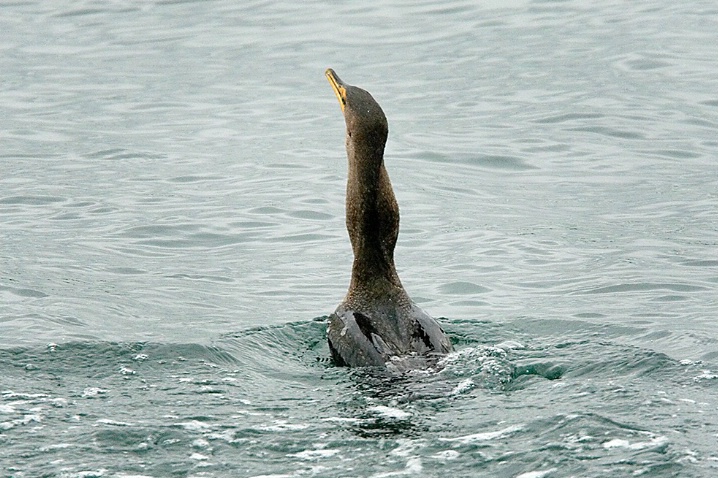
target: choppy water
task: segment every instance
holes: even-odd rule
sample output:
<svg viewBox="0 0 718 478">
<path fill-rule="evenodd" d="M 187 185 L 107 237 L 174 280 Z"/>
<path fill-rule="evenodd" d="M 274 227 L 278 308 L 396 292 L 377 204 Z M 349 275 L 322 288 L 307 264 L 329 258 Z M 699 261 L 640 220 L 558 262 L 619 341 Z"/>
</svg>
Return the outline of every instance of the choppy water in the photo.
<svg viewBox="0 0 718 478">
<path fill-rule="evenodd" d="M 488 2 L 383 2 L 365 6 L 316 2 L 47 2 L 5 2 L 0 7 L 0 466 L 2 476 L 366 476 L 481 476 L 523 478 L 583 476 L 713 477 L 718 473 L 718 45 L 718 10 L 712 2 Z M 391 122 L 387 162 L 403 215 L 396 262 L 406 288 L 425 310 L 442 319 L 458 350 L 437 369 L 398 377 L 332 367 L 327 358 L 324 318 L 343 297 L 352 258 L 343 222 L 344 181 L 343 120 L 323 72 L 326 67 L 375 94 Z"/>
</svg>

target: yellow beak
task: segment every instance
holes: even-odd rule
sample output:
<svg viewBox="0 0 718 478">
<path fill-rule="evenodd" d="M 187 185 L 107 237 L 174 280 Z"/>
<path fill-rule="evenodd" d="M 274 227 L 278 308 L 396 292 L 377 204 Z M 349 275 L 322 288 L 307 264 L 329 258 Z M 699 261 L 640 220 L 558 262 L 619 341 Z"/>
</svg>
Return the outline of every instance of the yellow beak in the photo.
<svg viewBox="0 0 718 478">
<path fill-rule="evenodd" d="M 344 111 L 346 104 L 346 88 L 341 80 L 331 68 L 326 70 L 325 74 L 327 78 L 333 89 L 336 96 L 339 101 L 342 112 Z"/>
</svg>

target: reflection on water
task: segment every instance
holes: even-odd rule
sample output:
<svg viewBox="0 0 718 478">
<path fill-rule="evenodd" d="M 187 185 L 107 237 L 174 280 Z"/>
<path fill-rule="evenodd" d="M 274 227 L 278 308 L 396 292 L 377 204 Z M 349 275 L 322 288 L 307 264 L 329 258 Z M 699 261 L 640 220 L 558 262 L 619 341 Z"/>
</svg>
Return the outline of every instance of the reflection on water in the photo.
<svg viewBox="0 0 718 478">
<path fill-rule="evenodd" d="M 1 5 L 0 172 L 0 463 L 5 474 L 17 476 L 189 475 L 382 476 L 425 474 L 516 476 L 714 476 L 716 340 L 718 141 L 715 7 L 709 2 L 643 4 L 567 2 L 385 2 L 372 5 L 217 1 L 207 2 L 15 2 Z M 322 73 L 328 67 L 373 93 L 388 115 L 390 130 L 386 161 L 403 215 L 396 262 L 408 292 L 429 312 L 443 319 L 458 349 L 442 370 L 419 376 L 387 377 L 333 368 L 327 359 L 322 316 L 334 309 L 346 291 L 352 258 L 343 219 L 345 177 L 344 124 Z"/>
</svg>

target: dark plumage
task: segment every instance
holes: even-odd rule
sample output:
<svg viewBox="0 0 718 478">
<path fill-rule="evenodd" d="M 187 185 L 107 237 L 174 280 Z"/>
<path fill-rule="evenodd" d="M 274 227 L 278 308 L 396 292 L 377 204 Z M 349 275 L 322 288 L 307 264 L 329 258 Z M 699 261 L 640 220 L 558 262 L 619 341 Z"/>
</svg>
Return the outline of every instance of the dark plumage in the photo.
<svg viewBox="0 0 718 478">
<path fill-rule="evenodd" d="M 348 161 L 348 177 L 346 195 L 346 223 L 354 254 L 351 282 L 346 297 L 329 319 L 328 336 L 329 345 L 335 364 L 342 366 L 384 366 L 387 362 L 400 363 L 410 358 L 434 358 L 452 351 L 452 345 L 438 323 L 413 303 L 402 286 L 395 268 L 393 255 L 399 232 L 399 210 L 383 159 L 384 149 L 388 133 L 388 123 L 380 106 L 367 91 L 345 83 L 329 68 L 326 75 L 334 90 L 344 114 L 347 129 L 346 146 Z"/>
</svg>

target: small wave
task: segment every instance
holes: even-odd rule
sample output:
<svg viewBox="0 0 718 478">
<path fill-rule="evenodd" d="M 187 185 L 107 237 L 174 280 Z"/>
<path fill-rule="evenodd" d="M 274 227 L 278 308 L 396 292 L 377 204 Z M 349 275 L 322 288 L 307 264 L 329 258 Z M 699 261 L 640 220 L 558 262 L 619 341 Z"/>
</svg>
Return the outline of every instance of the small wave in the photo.
<svg viewBox="0 0 718 478">
<path fill-rule="evenodd" d="M 591 456 L 605 467 L 637 456 L 643 462 L 680 471 L 682 436 L 660 432 L 666 428 L 684 429 L 686 417 L 706 417 L 711 405 L 704 392 L 715 387 L 711 365 L 700 361 L 675 361 L 660 353 L 619 343 L 618 338 L 641 336 L 641 329 L 595 327 L 585 322 L 556 322 L 524 319 L 513 324 L 442 320 L 448 333 L 456 339 L 457 351 L 444 357 L 437 367 L 399 372 L 385 370 L 336 368 L 331 364 L 325 337 L 326 318 L 251 329 L 221 336 L 211 345 L 156 343 L 56 343 L 43 347 L 0 350 L 1 371 L 10 385 L 2 394 L 0 404 L 0 431 L 18 439 L 32 432 L 44 459 L 53 454 L 96 447 L 116 452 L 117 456 L 171 456 L 189 468 L 212 465 L 218 460 L 247 462 L 271 475 L 320 465 L 334 473 L 355 458 L 384 463 L 367 469 L 364 476 L 398 476 L 434 472 L 449 461 L 460 468 L 478 466 L 487 473 L 501 469 L 508 476 L 551 476 L 551 468 L 525 465 L 549 445 L 563 457 L 552 463 L 580 475 L 582 457 Z M 146 471 L 161 476 L 166 469 L 159 463 Z M 661 431 L 645 416 L 661 417 Z M 491 457 L 511 456 L 512 466 Z M 57 430 L 70 430 L 57 440 Z M 123 366 L 135 373 L 122 373 Z"/>
<path fill-rule="evenodd" d="M 521 424 L 513 425 L 500 430 L 485 432 L 451 438 L 440 438 L 439 441 L 456 442 L 463 444 L 469 444 L 481 441 L 487 441 L 505 437 L 517 432 L 523 430 L 525 426 Z"/>
<path fill-rule="evenodd" d="M 614 439 L 604 442 L 602 446 L 607 449 L 614 448 L 625 448 L 631 450 L 642 450 L 648 448 L 663 447 L 668 441 L 665 436 L 658 436 L 646 442 L 634 442 L 632 443 L 624 439 Z"/>
<path fill-rule="evenodd" d="M 19 205 L 38 206 L 42 206 L 65 201 L 65 198 L 54 196 L 7 196 L 9 197 L 0 198 L 0 205 Z"/>
</svg>

